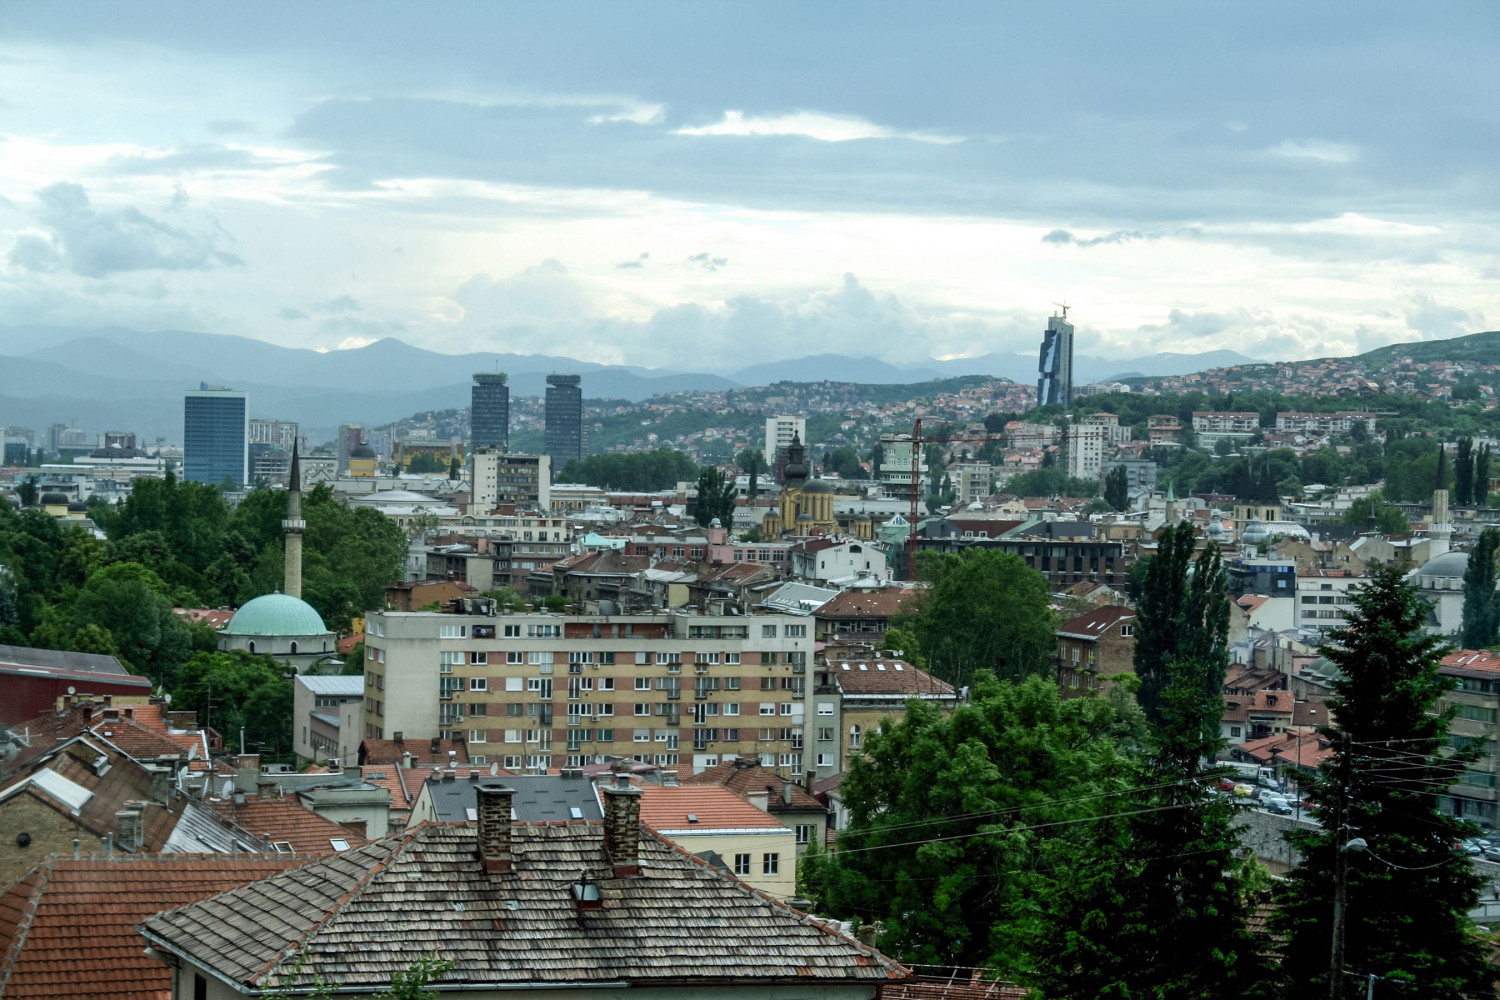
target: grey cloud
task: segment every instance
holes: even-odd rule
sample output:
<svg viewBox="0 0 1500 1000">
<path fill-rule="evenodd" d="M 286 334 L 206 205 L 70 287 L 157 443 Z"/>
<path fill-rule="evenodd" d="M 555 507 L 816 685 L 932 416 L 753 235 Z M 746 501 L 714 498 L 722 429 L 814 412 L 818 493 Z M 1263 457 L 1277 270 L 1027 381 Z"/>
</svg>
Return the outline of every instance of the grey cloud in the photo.
<svg viewBox="0 0 1500 1000">
<path fill-rule="evenodd" d="M 1140 231 L 1115 231 L 1101 236 L 1084 239 L 1080 239 L 1071 232 L 1063 229 L 1055 229 L 1042 236 L 1041 242 L 1054 245 L 1069 245 L 1085 248 L 1109 244 L 1117 244 L 1135 240 L 1152 240 L 1160 238 L 1155 235 L 1148 235 Z"/>
<path fill-rule="evenodd" d="M 1421 293 L 1413 296 L 1412 304 L 1405 314 L 1406 326 L 1422 335 L 1422 339 L 1446 339 L 1474 332 L 1482 328 L 1483 316 L 1460 308 L 1440 305 L 1431 294 Z"/>
<path fill-rule="evenodd" d="M 349 316 L 338 316 L 325 319 L 317 325 L 321 334 L 376 338 L 391 336 L 405 332 L 407 328 L 406 324 L 398 321 L 382 321 L 362 319 Z"/>
<path fill-rule="evenodd" d="M 646 262 L 649 258 L 649 253 L 643 252 L 635 258 L 617 263 L 614 266 L 618 269 L 640 269 L 644 267 Z"/>
<path fill-rule="evenodd" d="M 281 162 L 264 159 L 251 150 L 216 146 L 199 146 L 179 150 L 162 156 L 150 156 L 136 155 L 111 157 L 105 164 L 105 171 L 121 176 L 162 175 L 169 176 L 187 171 L 264 169 L 282 166 Z"/>
<path fill-rule="evenodd" d="M 304 320 L 316 317 L 335 317 L 364 311 L 364 305 L 361 301 L 347 294 L 304 307 L 284 307 L 276 314 L 285 321 Z"/>
<path fill-rule="evenodd" d="M 201 231 L 166 224 L 132 207 L 107 210 L 94 209 L 83 186 L 65 181 L 39 190 L 37 220 L 50 232 L 45 236 L 28 233 L 19 237 L 9 256 L 12 266 L 31 271 L 68 271 L 84 277 L 101 278 L 117 272 L 147 270 L 200 270 L 244 265 L 244 259 L 220 246 L 230 238 L 212 221 Z"/>
<path fill-rule="evenodd" d="M 1348 355 L 1358 351 L 1358 339 L 1355 331 L 1334 328 L 1325 317 L 1294 314 L 1279 315 L 1270 310 L 1239 307 L 1224 311 L 1188 312 L 1175 308 L 1169 312 L 1165 323 L 1141 325 L 1135 333 L 1106 346 L 1111 354 L 1142 354 L 1152 351 L 1176 352 L 1230 349 L 1249 356 L 1269 359 Z"/>
<path fill-rule="evenodd" d="M 729 259 L 719 256 L 712 256 L 704 251 L 687 257 L 688 262 L 699 265 L 709 272 L 713 272 L 727 265 Z"/>
<path fill-rule="evenodd" d="M 278 317 L 284 320 L 291 321 L 304 320 L 310 318 L 310 314 L 304 310 L 292 307 L 283 307 L 277 313 Z"/>
</svg>

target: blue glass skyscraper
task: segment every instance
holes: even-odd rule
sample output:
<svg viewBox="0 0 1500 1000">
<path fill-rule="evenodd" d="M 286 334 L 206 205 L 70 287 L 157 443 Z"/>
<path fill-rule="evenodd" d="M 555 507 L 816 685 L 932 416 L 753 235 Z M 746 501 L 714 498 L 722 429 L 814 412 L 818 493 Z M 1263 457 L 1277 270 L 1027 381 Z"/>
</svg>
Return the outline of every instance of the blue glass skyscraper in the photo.
<svg viewBox="0 0 1500 1000">
<path fill-rule="evenodd" d="M 199 390 L 185 393 L 183 479 L 219 486 L 227 479 L 237 486 L 244 486 L 248 480 L 248 425 L 247 394 L 202 383 Z"/>
<path fill-rule="evenodd" d="M 1065 316 L 1051 316 L 1040 348 L 1038 391 L 1038 406 L 1052 403 L 1070 405 L 1073 392 L 1073 343 L 1074 327 L 1066 321 Z"/>
</svg>

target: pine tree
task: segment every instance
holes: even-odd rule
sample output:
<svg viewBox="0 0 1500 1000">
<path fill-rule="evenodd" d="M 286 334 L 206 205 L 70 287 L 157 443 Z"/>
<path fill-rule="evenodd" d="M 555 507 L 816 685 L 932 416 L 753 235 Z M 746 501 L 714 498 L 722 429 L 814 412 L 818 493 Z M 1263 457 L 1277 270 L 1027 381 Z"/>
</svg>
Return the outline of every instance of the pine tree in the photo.
<svg viewBox="0 0 1500 1000">
<path fill-rule="evenodd" d="M 1500 643 L 1500 599 L 1496 592 L 1496 564 L 1497 552 L 1500 548 L 1500 529 L 1492 527 L 1484 530 L 1470 554 L 1467 568 L 1464 575 L 1464 599 L 1462 615 L 1461 644 L 1467 649 L 1483 649 Z"/>
<path fill-rule="evenodd" d="M 1108 471 L 1105 475 L 1103 485 L 1103 498 L 1115 511 L 1123 511 L 1127 509 L 1129 502 L 1128 478 L 1124 465 L 1118 465 Z"/>
<path fill-rule="evenodd" d="M 1135 671 L 1140 681 L 1137 698 L 1149 722 L 1159 726 L 1165 721 L 1159 705 L 1168 682 L 1168 663 L 1175 658 L 1193 660 L 1201 666 L 1204 690 L 1221 697 L 1223 678 L 1228 665 L 1227 639 L 1229 615 L 1224 572 L 1219 548 L 1210 542 L 1194 561 L 1196 531 L 1189 521 L 1164 529 L 1158 541 L 1158 552 L 1148 560 L 1138 601 L 1138 624 L 1134 654 Z"/>
<path fill-rule="evenodd" d="M 1360 976 L 1372 974 L 1411 984 L 1406 994 L 1437 1000 L 1494 995 L 1492 975 L 1468 914 L 1477 904 L 1480 881 L 1466 857 L 1452 846 L 1473 828 L 1438 809 L 1438 801 L 1459 778 L 1471 753 L 1444 756 L 1452 711 L 1435 711 L 1452 681 L 1439 674 L 1439 662 L 1450 646 L 1423 631 L 1428 606 L 1396 567 L 1374 571 L 1366 585 L 1353 591 L 1348 627 L 1334 631 L 1320 651 L 1343 672 L 1330 705 L 1333 724 L 1321 731 L 1336 752 L 1314 780 L 1312 793 L 1326 828 L 1289 837 L 1304 859 L 1278 891 L 1273 930 L 1281 941 L 1283 992 L 1289 999 L 1328 994 L 1338 1000 L 1363 996 L 1363 984 L 1344 974 L 1338 987 L 1329 983 L 1339 865 L 1347 871 L 1343 968 Z"/>
<path fill-rule="evenodd" d="M 1473 441 L 1469 438 L 1460 438 L 1457 443 L 1453 472 L 1453 503 L 1459 507 L 1474 503 L 1473 480 Z"/>
<path fill-rule="evenodd" d="M 1473 487 L 1474 491 L 1473 502 L 1476 506 L 1488 506 L 1490 474 L 1491 446 L 1487 443 L 1480 447 L 1474 460 Z"/>
</svg>

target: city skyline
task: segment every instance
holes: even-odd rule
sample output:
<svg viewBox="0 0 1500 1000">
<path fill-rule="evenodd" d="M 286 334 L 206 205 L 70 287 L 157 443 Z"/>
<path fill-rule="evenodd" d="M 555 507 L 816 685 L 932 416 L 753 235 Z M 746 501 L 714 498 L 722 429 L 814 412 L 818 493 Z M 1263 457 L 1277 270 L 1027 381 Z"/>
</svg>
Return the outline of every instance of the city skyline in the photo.
<svg viewBox="0 0 1500 1000">
<path fill-rule="evenodd" d="M 1349 354 L 1387 343 L 1480 331 L 1500 317 L 1494 159 L 1496 69 L 1485 53 L 1498 17 L 1487 5 L 1369 6 L 1356 24 L 1334 11 L 1275 5 L 1242 12 L 1177 6 L 1142 11 L 868 7 L 865 19 L 787 6 L 779 17 L 708 8 L 673 24 L 649 11 L 449 7 L 361 19 L 349 5 L 296 8 L 298 31 L 281 30 L 294 8 L 275 5 L 229 20 L 186 5 L 11 7 L 0 15 L 0 308 L 18 324 L 202 329 L 333 351 L 390 335 L 439 351 L 514 351 L 674 369 L 698 353 L 736 364 L 848 349 L 898 362 L 1034 349 L 1036 317 L 1058 299 L 1074 305 L 1079 352 L 1117 358 L 1157 350 L 1233 349 L 1267 360 Z"/>
</svg>

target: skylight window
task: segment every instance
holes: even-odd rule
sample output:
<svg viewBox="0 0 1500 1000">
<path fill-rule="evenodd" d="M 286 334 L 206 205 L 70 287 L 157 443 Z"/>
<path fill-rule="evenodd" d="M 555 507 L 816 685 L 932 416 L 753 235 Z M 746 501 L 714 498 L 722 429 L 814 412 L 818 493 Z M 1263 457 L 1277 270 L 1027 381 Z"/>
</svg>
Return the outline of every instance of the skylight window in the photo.
<svg viewBox="0 0 1500 1000">
<path fill-rule="evenodd" d="M 337 852 L 349 851 L 350 847 L 349 843 L 346 839 L 338 838 L 331 838 L 330 843 L 333 849 Z"/>
</svg>

